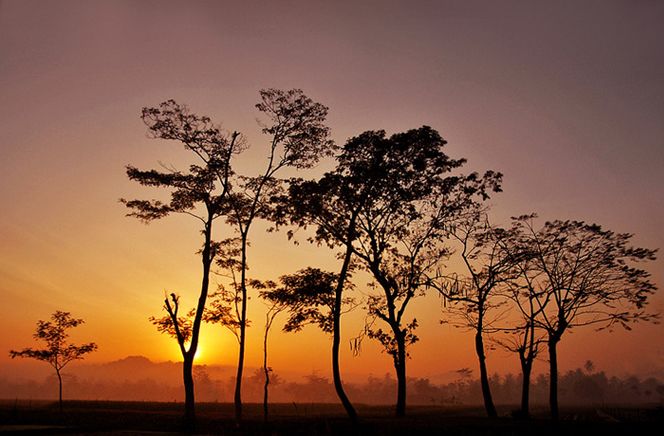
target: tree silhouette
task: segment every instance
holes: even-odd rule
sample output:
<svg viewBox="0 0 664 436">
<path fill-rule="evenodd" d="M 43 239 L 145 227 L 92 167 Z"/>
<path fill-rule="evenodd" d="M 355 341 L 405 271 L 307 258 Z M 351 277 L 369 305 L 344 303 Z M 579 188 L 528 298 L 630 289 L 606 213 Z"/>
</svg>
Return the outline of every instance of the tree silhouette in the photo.
<svg viewBox="0 0 664 436">
<path fill-rule="evenodd" d="M 270 200 L 279 192 L 281 181 L 275 177 L 279 171 L 287 167 L 298 169 L 310 168 L 316 164 L 321 157 L 329 156 L 334 148 L 334 144 L 329 138 L 330 130 L 324 123 L 329 109 L 320 103 L 315 102 L 298 89 L 287 90 L 267 89 L 260 91 L 261 101 L 255 106 L 268 120 L 262 130 L 270 139 L 267 163 L 262 174 L 255 177 L 240 176 L 235 179 L 229 198 L 228 222 L 235 228 L 240 241 L 239 266 L 239 315 L 238 322 L 239 352 L 234 399 L 236 421 L 240 421 L 242 417 L 242 407 L 241 390 L 245 354 L 247 318 L 247 251 L 251 226 L 256 218 L 268 218 L 272 216 L 272 205 Z"/>
<path fill-rule="evenodd" d="M 266 319 L 264 341 L 264 357 L 263 368 L 265 377 L 264 392 L 264 417 L 267 422 L 268 410 L 268 388 L 272 369 L 268 365 L 268 334 L 276 316 L 280 313 L 286 311 L 288 312 L 288 318 L 282 329 L 287 332 L 295 332 L 301 330 L 306 324 L 317 324 L 325 333 L 332 333 L 332 315 L 334 307 L 334 286 L 337 281 L 337 275 L 314 268 L 306 268 L 293 274 L 280 276 L 280 286 L 273 282 L 267 282 L 260 292 L 260 296 L 269 304 Z M 345 304 L 352 304 L 352 300 L 346 299 Z"/>
<path fill-rule="evenodd" d="M 271 374 L 273 370 L 268 364 L 268 346 L 269 332 L 273 324 L 275 319 L 285 308 L 277 303 L 273 303 L 268 306 L 265 322 L 263 344 L 263 372 L 264 376 L 263 395 L 263 406 L 264 422 L 267 423 L 269 414 L 269 387 L 271 380 Z"/>
<path fill-rule="evenodd" d="M 496 418 L 497 414 L 490 388 L 486 359 L 485 334 L 499 331 L 495 323 L 500 314 L 491 317 L 491 312 L 506 303 L 499 293 L 500 286 L 517 275 L 516 265 L 520 258 L 519 254 L 502 249 L 503 242 L 508 236 L 505 230 L 491 226 L 485 213 L 480 209 L 470 211 L 455 222 L 449 233 L 450 237 L 458 243 L 460 254 L 465 270 L 465 275 L 441 275 L 430 283 L 444 298 L 452 303 L 451 310 L 456 317 L 458 326 L 470 329 L 474 332 L 475 351 L 478 358 L 483 399 L 487 415 L 491 418 Z"/>
<path fill-rule="evenodd" d="M 657 289 L 649 279 L 649 273 L 635 266 L 636 262 L 654 260 L 656 251 L 629 245 L 632 235 L 604 230 L 598 225 L 585 223 L 581 221 L 547 221 L 541 229 L 536 230 L 533 223 L 534 215 L 518 217 L 514 225 L 522 231 L 523 238 L 522 242 L 531 252 L 537 274 L 532 277 L 532 287 L 538 291 L 534 293 L 534 300 L 540 313 L 536 320 L 537 326 L 546 332 L 549 356 L 550 388 L 549 399 L 552 419 L 558 420 L 558 383 L 557 346 L 565 332 L 571 329 L 587 326 L 595 326 L 599 329 L 611 328 L 617 325 L 631 330 L 630 324 L 639 321 L 653 321 L 657 316 L 645 311 L 649 296 Z"/>
<path fill-rule="evenodd" d="M 335 302 L 335 286 L 338 280 L 338 275 L 315 268 L 308 267 L 293 274 L 284 275 L 279 278 L 280 286 L 273 286 L 260 292 L 260 296 L 267 301 L 278 305 L 289 314 L 282 331 L 289 332 L 298 332 L 305 326 L 309 324 L 316 324 L 324 333 L 333 333 L 333 313 Z M 345 297 L 341 304 L 348 309 L 354 307 L 354 299 Z"/>
<path fill-rule="evenodd" d="M 37 323 L 37 328 L 33 338 L 46 342 L 46 347 L 41 349 L 29 348 L 25 348 L 20 351 L 11 350 L 9 353 L 12 358 L 20 357 L 25 358 L 31 358 L 49 363 L 55 370 L 59 384 L 59 406 L 61 413 L 63 409 L 62 390 L 62 371 L 71 361 L 76 360 L 83 359 L 83 356 L 98 349 L 98 345 L 92 342 L 81 345 L 68 344 L 67 340 L 69 335 L 68 330 L 84 323 L 83 319 L 73 318 L 69 312 L 57 311 L 51 315 L 50 321 L 39 320 Z"/>
<path fill-rule="evenodd" d="M 176 339 L 183 359 L 187 357 L 189 345 L 192 337 L 193 323 L 192 321 L 195 316 L 195 310 L 193 309 L 184 316 L 180 316 L 180 296 L 174 293 L 170 293 L 170 295 L 165 296 L 163 308 L 167 314 L 159 318 L 152 316 L 147 319 L 154 325 L 160 333 L 166 334 Z"/>
<path fill-rule="evenodd" d="M 507 333 L 507 337 L 496 341 L 503 348 L 518 355 L 522 376 L 521 403 L 519 416 L 526 419 L 530 418 L 530 386 L 533 363 L 539 354 L 541 346 L 545 341 L 545 337 L 537 326 L 537 319 L 546 307 L 547 301 L 541 290 L 537 289 L 536 284 L 539 280 L 542 273 L 537 267 L 537 262 L 533 257 L 533 253 L 524 242 L 523 227 L 517 219 L 508 231 L 503 232 L 498 242 L 501 250 L 508 256 L 514 259 L 514 275 L 504 283 L 503 293 L 512 303 L 512 307 L 516 309 L 517 317 L 512 326 L 500 329 Z"/>
<path fill-rule="evenodd" d="M 435 130 L 427 126 L 386 137 L 383 131 L 367 132 L 344 146 L 344 157 L 350 167 L 365 177 L 373 177 L 380 180 L 374 193 L 359 215 L 359 235 L 354 246 L 355 253 L 377 282 L 380 293 L 370 296 L 368 303 L 369 315 L 388 324 L 387 331 L 370 324 L 369 336 L 378 340 L 393 360 L 397 379 L 396 415 L 405 415 L 406 393 L 406 361 L 408 357 L 407 347 L 418 339 L 414 332 L 417 325 L 416 319 L 407 322 L 405 318 L 408 305 L 416 296 L 423 294 L 428 282 L 427 274 L 448 256 L 448 249 L 440 242 L 449 227 L 469 208 L 488 196 L 488 190 L 499 190 L 500 175 L 489 171 L 481 177 L 474 173 L 468 176 L 452 175 L 451 172 L 465 164 L 465 159 L 453 160 L 443 152 L 445 142 Z"/>
<path fill-rule="evenodd" d="M 450 176 L 450 172 L 464 164 L 465 160 L 452 160 L 441 150 L 445 142 L 435 130 L 427 126 L 387 137 L 384 131 L 367 131 L 347 141 L 337 159 L 337 167 L 316 182 L 295 182 L 290 186 L 295 218 L 302 217 L 300 224 L 316 224 L 316 241 L 345 247 L 344 261 L 339 278 L 344 281 L 353 255 L 359 261 L 358 266 L 367 269 L 376 280 L 381 292 L 368 300 L 369 315 L 387 323 L 390 330 L 377 329 L 370 321 L 369 336 L 380 341 L 393 359 L 398 381 L 396 414 L 405 414 L 407 345 L 417 340 L 413 332 L 417 324 L 416 320 L 405 321 L 406 306 L 426 284 L 423 272 L 437 263 L 448 252 L 438 244 L 446 226 L 454 215 L 472 204 L 476 197 L 483 198 L 489 190 L 499 187 L 500 175 L 492 172 L 481 177 L 474 173 L 468 176 Z M 349 409 L 342 389 L 337 389 L 342 402 Z M 338 361 L 333 346 L 333 373 Z M 335 375 L 335 386 L 341 384 Z M 340 299 L 343 286 L 338 286 Z"/>
<path fill-rule="evenodd" d="M 166 297 L 164 306 L 173 324 L 172 328 L 177 337 L 183 357 L 183 376 L 185 395 L 185 428 L 192 429 L 195 425 L 195 409 L 193 367 L 194 357 L 198 348 L 201 322 L 208 294 L 211 266 L 219 246 L 212 239 L 214 221 L 223 215 L 226 210 L 232 172 L 230 164 L 232 156 L 242 150 L 243 142 L 237 132 L 227 135 L 211 122 L 210 117 L 192 114 L 187 107 L 169 99 L 156 107 L 143 109 L 141 117 L 153 138 L 181 141 L 186 150 L 192 152 L 198 162 L 185 171 L 164 167 L 163 171 L 151 170 L 140 170 L 132 166 L 127 166 L 127 177 L 145 186 L 170 189 L 171 198 L 169 204 L 156 200 L 120 200 L 133 211 L 127 215 L 138 218 L 147 223 L 175 213 L 190 215 L 201 222 L 204 242 L 200 252 L 202 263 L 202 279 L 198 302 L 193 314 L 190 337 L 184 338 L 185 325 L 180 325 L 180 319 L 177 315 L 178 306 L 176 297 L 172 296 L 173 306 Z"/>
<path fill-rule="evenodd" d="M 334 171 L 327 172 L 318 181 L 291 180 L 288 195 L 280 197 L 280 204 L 275 213 L 275 222 L 280 223 L 289 222 L 305 228 L 310 225 L 316 226 L 315 235 L 310 238 L 310 242 L 325 243 L 331 248 L 338 246 L 343 247 L 342 262 L 334 287 L 334 301 L 331 312 L 333 341 L 331 354 L 332 362 L 333 383 L 335 391 L 351 421 L 357 424 L 357 414 L 344 389 L 340 371 L 339 349 L 340 345 L 340 330 L 344 289 L 348 287 L 348 281 L 352 268 L 353 243 L 357 237 L 357 219 L 361 209 L 368 200 L 376 179 L 365 180 L 345 168 L 340 162 Z M 294 234 L 290 231 L 289 236 Z"/>
<path fill-rule="evenodd" d="M 240 339 L 242 288 L 239 279 L 242 265 L 240 259 L 242 250 L 240 238 L 228 238 L 220 243 L 215 262 L 217 267 L 213 272 L 219 276 L 229 280 L 230 284 L 219 283 L 216 292 L 210 294 L 209 304 L 204 313 L 203 320 L 209 323 L 221 325 L 233 334 L 239 345 Z M 245 318 L 244 322 L 245 326 L 250 326 L 250 321 Z M 247 280 L 247 287 L 255 281 Z M 259 281 L 254 282 L 261 286 Z"/>
<path fill-rule="evenodd" d="M 521 398 L 519 417 L 527 420 L 530 416 L 530 384 L 533 365 L 535 360 L 539 354 L 541 345 L 545 342 L 544 337 L 537 333 L 536 320 L 540 310 L 535 303 L 535 294 L 531 288 L 527 287 L 513 290 L 510 297 L 518 309 L 518 324 L 512 327 L 501 329 L 508 333 L 508 337 L 503 339 L 496 339 L 497 343 L 505 349 L 518 355 L 522 377 Z"/>
</svg>

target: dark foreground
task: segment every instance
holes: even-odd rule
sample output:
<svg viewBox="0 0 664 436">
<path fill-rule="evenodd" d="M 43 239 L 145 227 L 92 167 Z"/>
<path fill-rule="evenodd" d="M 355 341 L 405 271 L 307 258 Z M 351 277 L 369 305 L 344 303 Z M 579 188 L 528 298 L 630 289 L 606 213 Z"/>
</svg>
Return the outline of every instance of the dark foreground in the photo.
<svg viewBox="0 0 664 436">
<path fill-rule="evenodd" d="M 249 404 L 245 406 L 245 420 L 240 428 L 233 422 L 233 408 L 231 404 L 206 403 L 197 405 L 198 426 L 195 434 L 234 435 L 434 435 L 537 435 L 631 435 L 659 433 L 664 423 L 664 411 L 663 407 L 642 408 L 614 407 L 561 409 L 563 419 L 556 425 L 547 419 L 545 410 L 537 410 L 533 419 L 526 421 L 510 418 L 510 407 L 500 411 L 504 416 L 493 421 L 484 417 L 480 408 L 465 407 L 417 406 L 408 409 L 408 417 L 398 419 L 393 417 L 391 406 L 357 406 L 362 420 L 354 429 L 339 406 L 328 404 L 272 404 L 269 424 L 264 424 L 261 405 Z M 60 413 L 56 402 L 1 401 L 0 406 L 0 435 L 12 434 L 29 435 L 33 434 L 94 435 L 153 435 L 182 433 L 181 417 L 183 405 L 174 403 L 69 401 L 65 403 L 64 413 Z"/>
</svg>

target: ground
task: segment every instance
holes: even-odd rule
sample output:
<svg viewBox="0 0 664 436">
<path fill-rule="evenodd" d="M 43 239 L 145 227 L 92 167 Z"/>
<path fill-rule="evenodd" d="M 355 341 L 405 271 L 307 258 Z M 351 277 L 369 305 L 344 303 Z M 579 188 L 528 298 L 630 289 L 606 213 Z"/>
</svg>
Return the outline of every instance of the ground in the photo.
<svg viewBox="0 0 664 436">
<path fill-rule="evenodd" d="M 561 408 L 563 419 L 555 425 L 547 419 L 545 410 L 536 410 L 534 419 L 527 422 L 510 417 L 510 407 L 500 408 L 501 417 L 492 421 L 484 417 L 480 407 L 434 407 L 416 406 L 408 409 L 408 416 L 398 419 L 392 416 L 392 408 L 387 406 L 357 406 L 361 421 L 357 427 L 352 426 L 338 404 L 278 404 L 270 406 L 270 421 L 264 424 L 261 404 L 245 404 L 245 419 L 241 427 L 235 425 L 232 404 L 205 403 L 197 405 L 198 425 L 195 434 L 234 435 L 381 435 L 442 434 L 451 436 L 460 435 L 546 435 L 550 434 L 579 435 L 649 434 L 654 426 L 661 427 L 664 422 L 664 409 L 660 406 L 645 408 L 615 407 L 589 408 Z M 60 413 L 57 403 L 26 401 L 1 401 L 0 406 L 0 433 L 27 435 L 35 434 L 98 435 L 153 435 L 182 433 L 181 419 L 182 403 L 125 402 L 69 401 L 64 403 L 64 411 Z"/>
</svg>

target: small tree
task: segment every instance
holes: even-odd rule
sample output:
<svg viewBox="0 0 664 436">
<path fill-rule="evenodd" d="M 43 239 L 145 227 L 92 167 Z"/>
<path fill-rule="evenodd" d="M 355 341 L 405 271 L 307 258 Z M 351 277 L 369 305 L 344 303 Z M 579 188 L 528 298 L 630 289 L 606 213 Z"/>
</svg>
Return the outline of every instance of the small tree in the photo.
<svg viewBox="0 0 664 436">
<path fill-rule="evenodd" d="M 277 302 L 272 302 L 268 305 L 268 309 L 266 313 L 264 330 L 263 347 L 263 369 L 264 380 L 263 391 L 263 406 L 264 422 L 268 422 L 269 408 L 269 387 L 273 370 L 268 363 L 268 346 L 269 332 L 277 316 L 286 308 Z"/>
<path fill-rule="evenodd" d="M 38 320 L 37 324 L 37 328 L 33 338 L 46 342 L 46 348 L 41 349 L 29 348 L 25 348 L 20 351 L 11 350 L 9 354 L 13 358 L 19 357 L 26 358 L 31 358 L 47 362 L 55 369 L 59 384 L 59 402 L 60 412 L 63 408 L 62 391 L 62 371 L 71 361 L 82 359 L 84 355 L 94 351 L 98 348 L 96 343 L 92 342 L 81 345 L 69 344 L 67 341 L 68 335 L 68 330 L 84 323 L 84 320 L 71 317 L 70 312 L 56 311 L 51 316 L 51 321 Z"/>
<path fill-rule="evenodd" d="M 260 296 L 268 302 L 277 304 L 288 313 L 288 318 L 282 329 L 286 332 L 299 332 L 305 325 L 312 324 L 317 325 L 322 331 L 329 334 L 333 329 L 332 323 L 335 300 L 334 290 L 339 275 L 309 267 L 292 274 L 284 275 L 279 278 L 281 286 L 273 286 L 260 292 Z M 342 305 L 347 308 L 353 304 L 353 298 L 344 298 Z"/>
<path fill-rule="evenodd" d="M 270 308 L 266 316 L 266 324 L 264 340 L 264 370 L 265 374 L 264 397 L 264 416 L 267 421 L 267 402 L 271 368 L 267 364 L 267 343 L 269 330 L 276 316 L 283 311 L 288 311 L 288 318 L 282 330 L 286 332 L 296 332 L 302 329 L 306 324 L 315 324 L 325 333 L 332 333 L 334 326 L 335 298 L 335 290 L 338 279 L 338 275 L 315 268 L 306 268 L 293 274 L 281 276 L 280 280 L 281 286 L 277 287 L 273 282 L 269 282 L 260 293 L 261 298 L 268 302 Z M 354 300 L 347 298 L 341 303 L 347 307 L 352 306 Z"/>
<path fill-rule="evenodd" d="M 545 343 L 545 335 L 538 327 L 537 321 L 548 303 L 546 290 L 541 290 L 536 287 L 540 281 L 542 272 L 537 268 L 537 264 L 523 234 L 523 227 L 517 219 L 510 230 L 502 233 L 499 243 L 500 249 L 505 255 L 514 259 L 514 276 L 507 280 L 502 292 L 512 303 L 512 307 L 516 309 L 516 318 L 512 326 L 501 329 L 507 333 L 507 337 L 496 341 L 501 347 L 518 355 L 522 376 L 521 404 L 519 416 L 526 419 L 530 418 L 530 386 L 533 364 L 540 352 L 541 345 Z"/>
<path fill-rule="evenodd" d="M 533 365 L 535 360 L 539 354 L 541 346 L 545 341 L 543 335 L 537 332 L 536 319 L 541 310 L 535 306 L 535 295 L 529 288 L 513 289 L 510 296 L 518 310 L 518 321 L 514 326 L 502 329 L 509 335 L 505 338 L 495 339 L 496 343 L 505 349 L 518 355 L 522 376 L 521 405 L 518 413 L 520 418 L 528 419 L 530 415 L 530 384 Z"/>
</svg>

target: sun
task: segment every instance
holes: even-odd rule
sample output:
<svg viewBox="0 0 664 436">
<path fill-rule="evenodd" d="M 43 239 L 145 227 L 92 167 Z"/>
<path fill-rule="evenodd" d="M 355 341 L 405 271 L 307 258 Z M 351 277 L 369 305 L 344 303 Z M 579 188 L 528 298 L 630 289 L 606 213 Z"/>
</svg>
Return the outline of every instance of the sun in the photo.
<svg viewBox="0 0 664 436">
<path fill-rule="evenodd" d="M 194 356 L 194 361 L 200 363 L 203 357 L 205 356 L 204 347 L 203 347 L 199 344 L 197 348 L 196 352 Z"/>
</svg>

